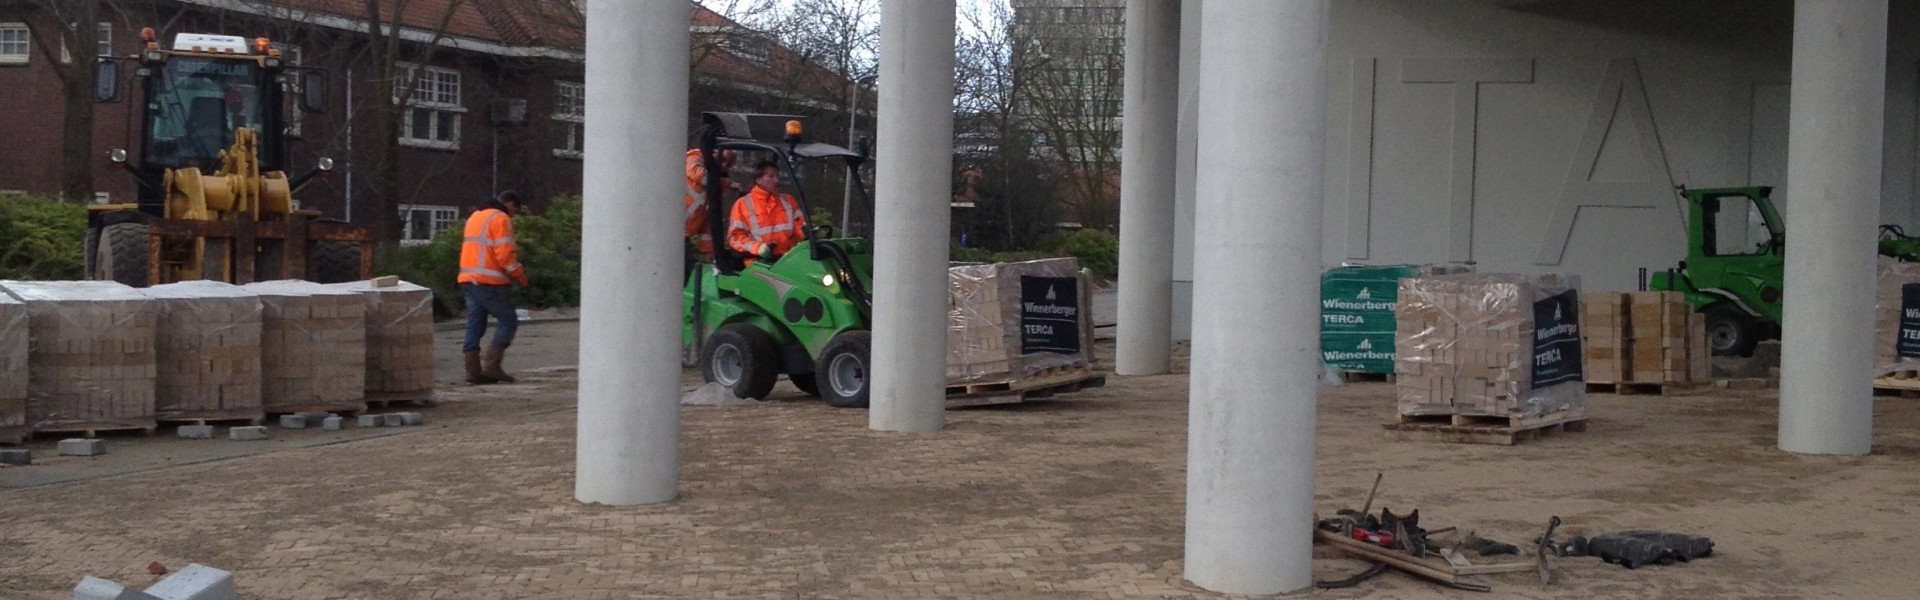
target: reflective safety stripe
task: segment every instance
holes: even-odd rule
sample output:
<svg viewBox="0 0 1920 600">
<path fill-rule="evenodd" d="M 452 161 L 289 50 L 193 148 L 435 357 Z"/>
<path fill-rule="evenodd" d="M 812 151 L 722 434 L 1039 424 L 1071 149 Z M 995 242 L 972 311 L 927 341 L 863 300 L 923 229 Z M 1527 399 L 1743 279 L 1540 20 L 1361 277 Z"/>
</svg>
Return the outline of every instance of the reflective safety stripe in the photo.
<svg viewBox="0 0 1920 600">
<path fill-rule="evenodd" d="M 483 268 L 462 268 L 459 273 L 464 275 L 468 274 L 490 276 L 505 279 L 509 276 L 501 271 Z"/>
<path fill-rule="evenodd" d="M 792 231 L 794 227 L 789 223 L 763 228 L 753 228 L 751 231 L 753 235 L 757 236 L 770 233 Z"/>
<path fill-rule="evenodd" d="M 515 241 L 512 235 L 497 239 L 488 239 L 484 237 L 465 237 L 464 241 L 470 243 L 476 243 L 486 247 L 500 246 L 513 243 Z"/>
</svg>

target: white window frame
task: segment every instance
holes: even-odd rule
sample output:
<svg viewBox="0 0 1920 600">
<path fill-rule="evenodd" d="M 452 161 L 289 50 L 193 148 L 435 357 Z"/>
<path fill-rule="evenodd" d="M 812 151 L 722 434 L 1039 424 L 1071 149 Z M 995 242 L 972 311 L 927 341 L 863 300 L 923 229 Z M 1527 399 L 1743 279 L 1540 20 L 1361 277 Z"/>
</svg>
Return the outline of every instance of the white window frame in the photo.
<svg viewBox="0 0 1920 600">
<path fill-rule="evenodd" d="M 21 40 L 5 42 L 9 44 L 20 44 L 20 52 L 14 53 L 0 51 L 0 65 L 23 65 L 30 61 L 32 41 L 31 36 L 31 30 L 25 23 L 17 22 L 0 22 L 0 33 L 8 33 L 17 32 L 22 36 Z"/>
<path fill-rule="evenodd" d="M 404 146 L 455 151 L 460 149 L 462 121 L 467 110 L 463 105 L 462 72 L 456 69 L 402 63 L 398 66 L 403 75 L 395 84 L 394 96 L 397 101 L 401 97 L 402 85 L 413 86 L 414 90 L 407 95 L 399 143 Z M 414 114 L 420 109 L 427 110 L 434 117 L 428 125 L 429 130 L 426 138 L 413 137 Z M 447 88 L 428 90 L 434 97 L 424 98 L 419 88 L 422 75 L 434 77 L 436 85 L 450 82 L 450 94 Z M 440 135 L 441 113 L 453 113 L 452 130 L 449 135 Z"/>
<path fill-rule="evenodd" d="M 563 146 L 554 148 L 553 155 L 562 158 L 581 159 L 584 155 L 584 132 L 586 95 L 584 82 L 555 81 L 554 105 L 551 118 L 564 133 L 564 138 L 556 139 Z M 562 99 L 573 97 L 572 107 Z"/>
<path fill-rule="evenodd" d="M 459 224 L 459 208 L 452 206 L 407 204 L 399 205 L 402 230 L 402 238 L 399 243 L 403 246 L 415 246 L 428 244 L 440 233 Z M 437 230 L 428 232 L 423 236 L 413 231 L 413 220 L 411 215 L 415 212 L 429 212 L 429 227 Z"/>
</svg>

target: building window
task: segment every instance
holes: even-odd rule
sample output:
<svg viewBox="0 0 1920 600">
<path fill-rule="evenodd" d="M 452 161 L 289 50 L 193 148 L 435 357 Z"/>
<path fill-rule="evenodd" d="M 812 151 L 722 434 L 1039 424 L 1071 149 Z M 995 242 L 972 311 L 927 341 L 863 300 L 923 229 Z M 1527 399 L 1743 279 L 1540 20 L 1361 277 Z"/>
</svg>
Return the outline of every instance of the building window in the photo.
<svg viewBox="0 0 1920 600">
<path fill-rule="evenodd" d="M 284 64 L 288 69 L 290 75 L 281 79 L 282 101 L 281 113 L 284 119 L 284 134 L 293 137 L 301 137 L 304 112 L 299 105 L 303 91 L 300 85 L 300 78 L 294 74 L 293 68 L 301 66 L 303 54 L 302 47 L 276 42 L 271 45 L 280 52 Z"/>
<path fill-rule="evenodd" d="M 396 85 L 395 96 L 397 101 L 403 98 L 406 108 L 400 141 L 403 145 L 452 150 L 459 150 L 461 119 L 466 110 L 462 103 L 460 71 L 413 65 L 402 65 L 404 75 Z M 411 83 L 412 94 L 406 94 L 406 83 Z"/>
<path fill-rule="evenodd" d="M 766 38 L 756 34 L 740 31 L 736 31 L 727 35 L 724 41 L 725 47 L 729 52 L 742 59 L 764 66 L 769 64 L 769 51 L 770 41 Z"/>
<path fill-rule="evenodd" d="M 427 244 L 436 236 L 454 226 L 460 214 L 457 207 L 429 205 L 400 205 L 403 228 L 401 244 L 408 246 Z"/>
<path fill-rule="evenodd" d="M 30 31 L 24 23 L 0 23 L 0 64 L 23 64 L 28 62 L 30 50 Z"/>
<path fill-rule="evenodd" d="M 582 158 L 584 148 L 585 98 L 585 89 L 583 83 L 569 82 L 556 82 L 554 106 L 551 117 L 555 122 L 556 139 L 554 151 L 555 156 L 570 158 Z"/>
</svg>

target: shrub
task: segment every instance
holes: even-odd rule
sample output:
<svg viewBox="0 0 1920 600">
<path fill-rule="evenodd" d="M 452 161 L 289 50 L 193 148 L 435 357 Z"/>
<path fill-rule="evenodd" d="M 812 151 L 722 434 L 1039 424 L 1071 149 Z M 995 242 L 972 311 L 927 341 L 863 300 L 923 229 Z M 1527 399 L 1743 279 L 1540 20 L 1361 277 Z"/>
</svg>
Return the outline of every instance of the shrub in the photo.
<svg viewBox="0 0 1920 600">
<path fill-rule="evenodd" d="M 1116 236 L 1104 231 L 1089 229 L 1080 229 L 1064 236 L 1060 248 L 1061 253 L 1078 258 L 1082 267 L 1091 270 L 1095 275 L 1106 278 L 1113 278 L 1117 273 L 1118 241 Z"/>
<path fill-rule="evenodd" d="M 0 279 L 35 280 L 72 280 L 85 278 L 85 254 L 84 243 L 87 217 L 84 205 L 34 197 L 11 197 L 0 200 L 0 254 Z"/>
</svg>

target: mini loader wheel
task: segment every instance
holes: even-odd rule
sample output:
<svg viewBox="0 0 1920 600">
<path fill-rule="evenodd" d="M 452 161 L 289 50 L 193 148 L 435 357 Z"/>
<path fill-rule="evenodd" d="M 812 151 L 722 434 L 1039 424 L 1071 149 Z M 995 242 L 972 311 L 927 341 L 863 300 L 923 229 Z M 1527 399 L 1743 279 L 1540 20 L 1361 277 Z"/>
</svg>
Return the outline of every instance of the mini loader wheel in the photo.
<svg viewBox="0 0 1920 600">
<path fill-rule="evenodd" d="M 863 330 L 850 330 L 838 334 L 827 344 L 818 360 L 815 371 L 822 398 L 831 406 L 839 408 L 868 408 L 870 401 L 870 332 Z"/>
<path fill-rule="evenodd" d="M 1758 343 L 1757 327 L 1752 318 L 1740 310 L 1728 305 L 1721 305 L 1710 308 L 1705 312 L 1706 332 L 1712 356 L 1751 356 Z"/>
<path fill-rule="evenodd" d="M 704 381 L 720 384 L 729 388 L 735 397 L 765 400 L 776 383 L 779 371 L 777 346 L 773 339 L 763 331 L 745 323 L 730 323 L 719 327 L 708 341 L 701 362 Z"/>
<path fill-rule="evenodd" d="M 147 225 L 142 223 L 119 223 L 103 227 L 98 234 L 98 245 L 95 255 L 96 268 L 93 274 L 95 279 L 115 281 L 133 287 L 145 287 L 149 286 L 150 264 L 150 243 Z"/>
</svg>

